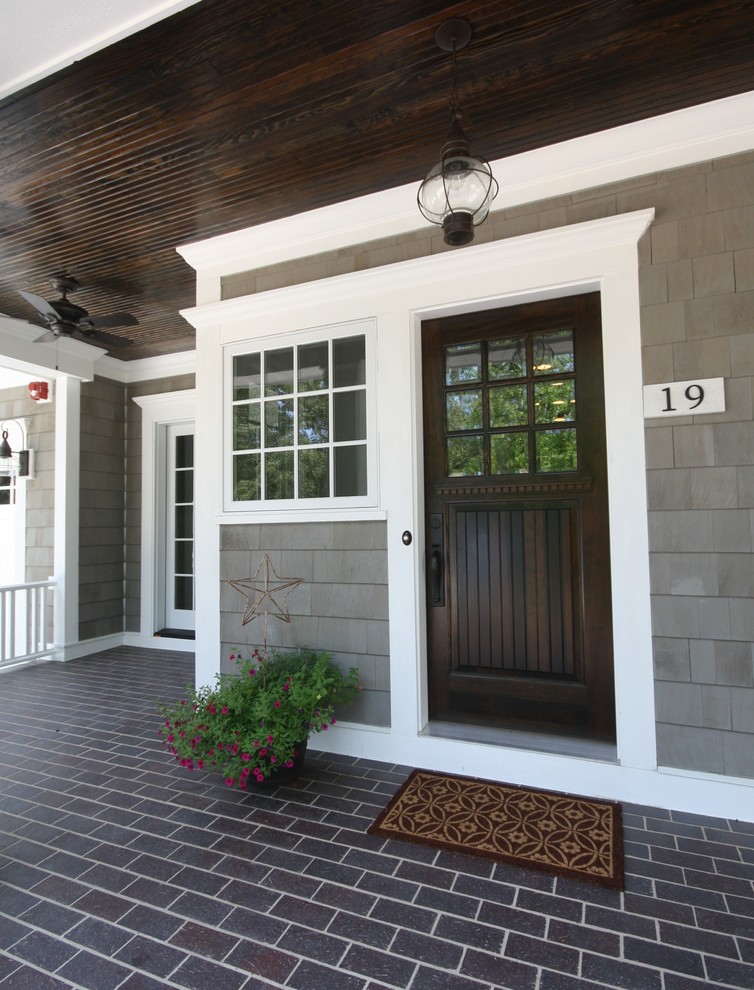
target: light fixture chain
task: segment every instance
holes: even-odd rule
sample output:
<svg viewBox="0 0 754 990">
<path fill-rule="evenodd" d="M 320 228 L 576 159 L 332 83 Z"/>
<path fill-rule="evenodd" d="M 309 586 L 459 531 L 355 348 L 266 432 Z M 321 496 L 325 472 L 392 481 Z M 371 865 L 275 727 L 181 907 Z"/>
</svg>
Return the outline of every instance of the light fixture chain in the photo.
<svg viewBox="0 0 754 990">
<path fill-rule="evenodd" d="M 451 120 L 461 117 L 458 93 L 457 49 L 455 40 L 453 38 L 451 52 L 452 57 L 451 64 L 451 95 L 449 104 L 451 112 Z"/>
</svg>

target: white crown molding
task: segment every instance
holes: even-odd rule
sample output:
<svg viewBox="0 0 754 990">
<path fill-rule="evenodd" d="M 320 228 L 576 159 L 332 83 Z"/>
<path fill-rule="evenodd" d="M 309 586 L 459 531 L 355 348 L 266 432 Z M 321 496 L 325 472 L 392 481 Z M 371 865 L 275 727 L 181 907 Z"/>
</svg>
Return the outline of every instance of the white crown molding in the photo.
<svg viewBox="0 0 754 990">
<path fill-rule="evenodd" d="M 97 366 L 98 375 L 125 384 L 154 380 L 159 380 L 185 374 L 194 374 L 196 370 L 196 351 L 191 350 L 131 361 L 124 361 L 108 356 L 102 359 Z"/>
<path fill-rule="evenodd" d="M 105 352 L 99 348 L 76 339 L 61 337 L 52 341 L 44 341 L 39 339 L 48 332 L 40 326 L 0 314 L 0 360 L 5 368 L 38 376 L 53 378 L 72 377 L 86 382 L 93 379 Z"/>
<path fill-rule="evenodd" d="M 377 282 L 383 287 L 389 284 L 390 291 L 417 285 L 425 281 L 436 282 L 438 278 L 457 276 L 465 271 L 471 274 L 494 268 L 524 265 L 528 262 L 592 247 L 596 239 L 603 250 L 618 244 L 635 244 L 652 222 L 655 210 L 649 209 L 470 246 L 463 251 L 427 256 L 399 263 L 342 275 L 208 304 L 181 311 L 181 315 L 198 330 L 275 312 L 283 308 L 295 308 L 299 305 L 316 308 L 318 304 L 332 299 L 335 285 L 339 299 L 358 297 L 372 291 Z"/>
<path fill-rule="evenodd" d="M 652 118 L 492 162 L 493 171 L 501 190 L 494 208 L 500 210 L 630 178 L 750 150 L 754 145 L 754 91 Z M 416 193 L 421 176 L 417 174 L 417 182 L 176 248 L 186 261 L 204 277 L 220 276 L 279 263 L 385 237 L 428 228 L 416 205 Z"/>
</svg>

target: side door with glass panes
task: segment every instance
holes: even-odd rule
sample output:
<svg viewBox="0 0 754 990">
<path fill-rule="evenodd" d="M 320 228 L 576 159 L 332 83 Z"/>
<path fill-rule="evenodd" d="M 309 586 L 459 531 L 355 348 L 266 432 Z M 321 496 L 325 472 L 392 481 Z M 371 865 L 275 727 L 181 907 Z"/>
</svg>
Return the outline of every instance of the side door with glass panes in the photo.
<svg viewBox="0 0 754 990">
<path fill-rule="evenodd" d="M 599 295 L 591 294 L 424 322 L 422 328 L 427 566 L 427 598 L 430 717 L 436 719 L 609 740 L 615 736 L 607 484 Z"/>
</svg>

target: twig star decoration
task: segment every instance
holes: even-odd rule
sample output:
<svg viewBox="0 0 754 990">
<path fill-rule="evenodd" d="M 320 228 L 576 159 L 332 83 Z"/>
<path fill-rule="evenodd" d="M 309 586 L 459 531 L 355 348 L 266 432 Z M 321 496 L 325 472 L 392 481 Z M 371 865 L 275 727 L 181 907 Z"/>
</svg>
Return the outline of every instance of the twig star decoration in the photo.
<svg viewBox="0 0 754 990">
<path fill-rule="evenodd" d="M 242 619 L 242 626 L 263 614 L 266 622 L 268 614 L 278 618 L 290 624 L 291 619 L 288 609 L 288 596 L 291 591 L 303 583 L 303 578 L 281 578 L 276 572 L 271 562 L 269 555 L 265 553 L 254 575 L 246 579 L 232 579 L 227 582 L 245 597 L 246 605 Z M 282 604 L 272 596 L 283 594 Z"/>
</svg>

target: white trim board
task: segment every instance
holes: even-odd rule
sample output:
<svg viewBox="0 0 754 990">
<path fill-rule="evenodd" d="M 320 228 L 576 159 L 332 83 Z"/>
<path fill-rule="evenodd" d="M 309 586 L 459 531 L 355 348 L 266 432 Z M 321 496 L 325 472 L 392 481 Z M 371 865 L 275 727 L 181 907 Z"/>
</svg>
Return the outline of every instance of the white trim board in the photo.
<svg viewBox="0 0 754 990">
<path fill-rule="evenodd" d="M 495 211 L 664 170 L 747 151 L 754 146 L 754 95 L 753 91 L 497 160 L 490 163 L 501 190 L 494 204 Z M 203 301 L 207 292 L 220 297 L 220 277 L 313 255 L 356 244 L 430 228 L 416 207 L 416 194 L 421 175 L 417 172 L 417 182 L 176 248 L 186 261 L 201 274 L 198 296 Z"/>
</svg>

